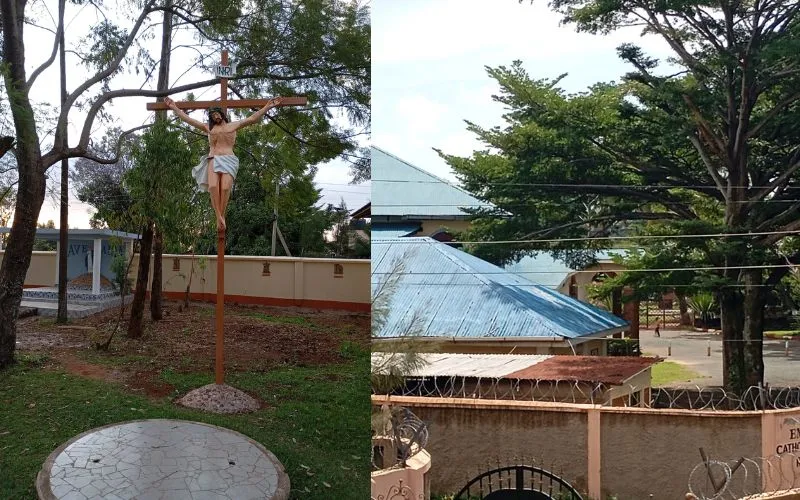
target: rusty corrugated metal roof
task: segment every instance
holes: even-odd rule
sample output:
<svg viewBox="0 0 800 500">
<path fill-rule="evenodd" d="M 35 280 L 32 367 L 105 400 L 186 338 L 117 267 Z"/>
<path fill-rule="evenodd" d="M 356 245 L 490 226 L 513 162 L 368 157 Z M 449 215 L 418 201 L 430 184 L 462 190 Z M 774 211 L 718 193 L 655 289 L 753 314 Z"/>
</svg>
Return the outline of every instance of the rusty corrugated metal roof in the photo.
<svg viewBox="0 0 800 500">
<path fill-rule="evenodd" d="M 515 372 L 507 374 L 506 378 L 545 380 L 571 380 L 585 382 L 592 382 L 619 385 L 639 373 L 662 360 L 656 357 L 616 356 L 612 357 L 594 356 L 554 356 L 546 360 Z"/>
</svg>

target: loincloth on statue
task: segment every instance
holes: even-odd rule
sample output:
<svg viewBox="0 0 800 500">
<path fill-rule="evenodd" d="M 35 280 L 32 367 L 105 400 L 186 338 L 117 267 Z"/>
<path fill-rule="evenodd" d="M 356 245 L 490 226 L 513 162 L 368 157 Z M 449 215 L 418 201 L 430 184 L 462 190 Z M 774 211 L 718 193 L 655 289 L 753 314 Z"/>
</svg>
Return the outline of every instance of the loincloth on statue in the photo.
<svg viewBox="0 0 800 500">
<path fill-rule="evenodd" d="M 213 166 L 214 172 L 221 173 L 226 173 L 231 175 L 235 180 L 239 167 L 239 159 L 234 155 L 220 155 L 218 156 L 204 156 L 201 160 L 199 164 L 192 169 L 192 174 L 198 185 L 200 191 L 208 192 L 208 162 L 209 158 L 213 159 Z"/>
</svg>

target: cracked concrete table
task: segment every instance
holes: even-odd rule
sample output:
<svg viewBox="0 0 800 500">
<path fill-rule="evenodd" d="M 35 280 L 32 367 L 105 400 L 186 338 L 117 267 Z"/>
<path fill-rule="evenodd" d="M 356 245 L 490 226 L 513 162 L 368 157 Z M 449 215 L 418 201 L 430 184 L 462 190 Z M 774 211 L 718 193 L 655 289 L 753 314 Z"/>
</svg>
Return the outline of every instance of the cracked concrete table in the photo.
<svg viewBox="0 0 800 500">
<path fill-rule="evenodd" d="M 113 424 L 88 431 L 72 439 L 54 451 L 45 462 L 36 482 L 37 492 L 41 500 L 112 500 L 131 499 L 148 500 L 263 499 L 286 500 L 289 495 L 290 483 L 282 465 L 275 456 L 260 444 L 237 432 L 207 424 L 179 420 L 151 419 Z"/>
</svg>

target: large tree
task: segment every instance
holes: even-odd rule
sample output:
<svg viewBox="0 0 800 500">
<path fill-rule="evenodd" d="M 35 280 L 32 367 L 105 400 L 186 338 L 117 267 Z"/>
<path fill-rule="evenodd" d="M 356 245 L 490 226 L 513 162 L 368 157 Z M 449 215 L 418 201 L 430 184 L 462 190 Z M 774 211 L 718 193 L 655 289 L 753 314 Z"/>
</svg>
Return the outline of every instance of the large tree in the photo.
<svg viewBox="0 0 800 500">
<path fill-rule="evenodd" d="M 498 206 L 498 211 L 479 213 L 472 237 L 519 240 L 636 234 L 656 220 L 672 234 L 763 233 L 758 235 L 692 239 L 693 247 L 702 252 L 706 263 L 721 280 L 717 292 L 722 318 L 724 384 L 737 392 L 763 381 L 762 340 L 765 292 L 788 272 L 787 268 L 762 267 L 800 261 L 792 232 L 800 229 L 800 202 L 796 199 L 800 181 L 800 66 L 797 55 L 800 44 L 800 4 L 783 0 L 723 1 L 555 0 L 551 5 L 580 30 L 603 34 L 629 25 L 665 39 L 674 55 L 666 69 L 633 44 L 623 44 L 617 52 L 634 67 L 619 84 L 597 84 L 584 93 L 569 95 L 558 88 L 559 80 L 535 80 L 518 64 L 488 70 L 502 88 L 496 99 L 507 106 L 506 127 L 487 130 L 476 125 L 469 126 L 489 148 L 467 158 L 445 157 L 469 189 Z M 483 246 L 482 253 L 497 262 L 510 261 L 534 249 L 562 251 L 561 256 L 586 258 L 567 249 L 607 247 L 608 243 L 595 241 Z"/>
<path fill-rule="evenodd" d="M 356 3 L 327 0 L 310 0 L 289 4 L 280 0 L 259 0 L 245 4 L 212 1 L 206 2 L 145 0 L 125 2 L 126 15 L 102 12 L 103 21 L 90 28 L 88 37 L 80 41 L 68 36 L 66 42 L 87 65 L 90 76 L 71 90 L 59 110 L 52 139 L 45 141 L 47 131 L 41 118 L 35 115 L 29 92 L 37 79 L 54 61 L 63 22 L 56 27 L 51 56 L 28 75 L 25 63 L 27 54 L 24 33 L 31 19 L 26 16 L 26 8 L 31 8 L 27 0 L 0 0 L 0 16 L 2 24 L 2 59 L 0 70 L 13 121 L 16 144 L 14 151 L 19 178 L 14 220 L 0 273 L 0 369 L 14 362 L 17 315 L 34 240 L 37 220 L 45 194 L 48 168 L 66 158 L 89 157 L 101 163 L 114 163 L 118 159 L 94 157 L 89 148 L 92 131 L 103 118 L 110 118 L 105 107 L 111 100 L 135 96 L 155 98 L 206 87 L 218 83 L 215 78 L 153 91 L 152 72 L 153 60 L 146 48 L 148 32 L 166 9 L 173 14 L 175 30 L 191 29 L 197 36 L 195 64 L 207 68 L 217 61 L 220 48 L 229 47 L 233 61 L 240 61 L 237 77 L 247 95 L 309 94 L 311 105 L 326 110 L 328 118 L 333 118 L 332 109 L 342 109 L 352 124 L 365 128 L 369 119 L 369 36 L 368 9 Z M 336 129 L 333 135 L 343 144 L 348 155 L 359 150 L 352 129 Z M 140 77 L 141 84 L 123 88 L 115 77 L 126 73 Z M 69 143 L 63 141 L 71 118 L 81 131 Z M 80 106 L 83 112 L 82 122 L 75 123 L 76 114 L 69 114 Z M 92 2 L 91 7 L 104 10 L 104 5 Z M 58 0 L 60 8 L 67 0 Z"/>
</svg>

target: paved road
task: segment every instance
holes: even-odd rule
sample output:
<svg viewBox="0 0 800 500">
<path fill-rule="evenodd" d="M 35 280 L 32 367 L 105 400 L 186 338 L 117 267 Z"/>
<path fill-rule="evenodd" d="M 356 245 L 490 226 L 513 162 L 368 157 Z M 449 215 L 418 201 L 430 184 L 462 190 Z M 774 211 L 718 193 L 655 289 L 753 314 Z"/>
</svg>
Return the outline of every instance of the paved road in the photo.
<svg viewBox="0 0 800 500">
<path fill-rule="evenodd" d="M 641 330 L 640 335 L 642 353 L 659 356 L 671 361 L 679 362 L 702 374 L 703 377 L 693 379 L 687 383 L 678 385 L 692 386 L 696 385 L 717 386 L 722 385 L 722 343 L 720 334 L 671 330 L 661 330 L 661 337 L 655 337 L 653 330 Z M 764 345 L 765 381 L 773 386 L 800 386 L 800 340 L 789 341 L 789 356 L 785 357 L 785 342 L 781 340 L 765 340 Z M 711 347 L 711 356 L 706 356 L 709 343 Z M 672 356 L 668 357 L 668 348 L 671 343 Z"/>
</svg>

